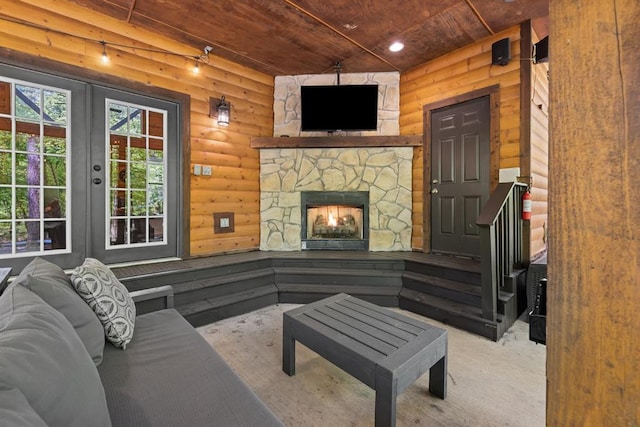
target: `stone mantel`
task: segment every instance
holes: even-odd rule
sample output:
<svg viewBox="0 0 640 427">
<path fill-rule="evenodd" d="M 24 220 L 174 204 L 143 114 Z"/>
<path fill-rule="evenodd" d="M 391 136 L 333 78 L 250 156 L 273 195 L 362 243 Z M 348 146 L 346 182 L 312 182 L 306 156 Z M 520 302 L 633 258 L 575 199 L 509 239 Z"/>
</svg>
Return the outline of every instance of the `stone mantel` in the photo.
<svg viewBox="0 0 640 427">
<path fill-rule="evenodd" d="M 280 148 L 348 148 L 361 147 L 365 148 L 370 147 L 413 147 L 422 145 L 422 135 L 379 136 L 342 136 L 289 137 L 252 137 L 250 146 L 253 148 L 263 149 Z"/>
</svg>

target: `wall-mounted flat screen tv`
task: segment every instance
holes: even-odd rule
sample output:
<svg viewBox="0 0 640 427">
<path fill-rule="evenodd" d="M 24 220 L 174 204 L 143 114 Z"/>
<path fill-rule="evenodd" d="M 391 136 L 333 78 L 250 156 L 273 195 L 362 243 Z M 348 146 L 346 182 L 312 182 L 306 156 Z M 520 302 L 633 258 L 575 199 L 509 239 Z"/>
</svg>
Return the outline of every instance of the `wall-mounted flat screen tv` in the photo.
<svg viewBox="0 0 640 427">
<path fill-rule="evenodd" d="M 378 85 L 336 85 L 334 86 L 301 86 L 301 131 L 360 131 L 377 129 L 378 93 Z"/>
</svg>

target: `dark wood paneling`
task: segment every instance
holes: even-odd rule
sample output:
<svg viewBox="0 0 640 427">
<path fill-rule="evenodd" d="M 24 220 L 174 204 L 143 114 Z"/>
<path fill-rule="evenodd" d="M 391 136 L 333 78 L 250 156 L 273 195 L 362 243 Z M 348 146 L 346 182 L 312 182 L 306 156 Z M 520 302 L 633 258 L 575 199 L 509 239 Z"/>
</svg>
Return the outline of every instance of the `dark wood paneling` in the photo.
<svg viewBox="0 0 640 427">
<path fill-rule="evenodd" d="M 126 0 L 73 0 L 77 4 L 182 42 L 201 51 L 207 44 L 214 47 L 213 53 L 271 75 L 288 75 L 330 73 L 336 60 L 343 62 L 343 72 L 404 71 L 464 46 L 533 18 L 540 22 L 539 28 L 544 28 L 548 0 L 518 0 L 497 6 L 492 2 L 476 0 L 406 0 L 399 2 L 376 0 L 341 0 L 326 2 L 299 0 L 241 2 L 230 0 L 207 2 L 192 0 L 173 2 L 162 0 L 140 0 L 133 2 Z M 388 47 L 395 39 L 405 42 L 405 50 L 399 53 L 389 52 Z"/>
</svg>

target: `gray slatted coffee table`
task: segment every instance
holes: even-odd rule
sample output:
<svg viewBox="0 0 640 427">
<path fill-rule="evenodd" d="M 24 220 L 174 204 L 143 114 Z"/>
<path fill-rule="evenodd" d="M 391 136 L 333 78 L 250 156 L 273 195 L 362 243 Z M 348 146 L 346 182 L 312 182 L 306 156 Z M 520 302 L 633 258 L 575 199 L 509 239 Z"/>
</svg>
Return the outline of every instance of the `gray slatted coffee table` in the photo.
<svg viewBox="0 0 640 427">
<path fill-rule="evenodd" d="M 396 426 L 396 397 L 429 369 L 429 391 L 442 399 L 446 398 L 447 352 L 447 331 L 345 294 L 339 294 L 286 312 L 283 316 L 283 371 L 292 377 L 295 373 L 295 340 L 304 345 L 375 390 L 376 395 L 375 412 L 375 426 Z"/>
</svg>

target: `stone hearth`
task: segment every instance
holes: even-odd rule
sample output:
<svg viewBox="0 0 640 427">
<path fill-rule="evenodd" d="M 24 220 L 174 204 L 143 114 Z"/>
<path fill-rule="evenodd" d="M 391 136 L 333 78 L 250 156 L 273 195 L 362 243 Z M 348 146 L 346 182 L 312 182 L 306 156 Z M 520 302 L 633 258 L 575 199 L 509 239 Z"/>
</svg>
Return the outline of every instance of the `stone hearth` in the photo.
<svg viewBox="0 0 640 427">
<path fill-rule="evenodd" d="M 369 191 L 369 251 L 411 251 L 412 203 L 411 188 L 413 147 L 377 147 L 371 148 L 260 149 L 261 221 L 261 238 L 260 249 L 267 251 L 301 251 L 301 191 Z"/>
</svg>

